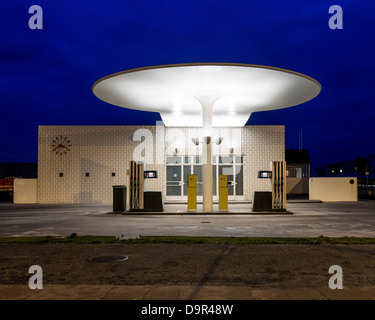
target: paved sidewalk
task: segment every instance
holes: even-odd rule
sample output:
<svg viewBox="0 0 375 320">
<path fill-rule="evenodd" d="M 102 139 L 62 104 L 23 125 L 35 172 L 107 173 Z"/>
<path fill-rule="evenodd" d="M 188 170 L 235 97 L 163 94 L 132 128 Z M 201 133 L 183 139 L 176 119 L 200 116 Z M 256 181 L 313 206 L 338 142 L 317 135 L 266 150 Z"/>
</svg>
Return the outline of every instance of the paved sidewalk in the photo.
<svg viewBox="0 0 375 320">
<path fill-rule="evenodd" d="M 354 288 L 347 288 L 332 290 L 327 286 L 322 288 L 281 289 L 259 288 L 253 289 L 249 287 L 241 286 L 205 286 L 201 287 L 189 286 L 122 286 L 100 285 L 47 285 L 41 290 L 36 289 L 32 291 L 28 286 L 18 285 L 0 285 L 0 300 L 375 300 L 375 286 L 370 286 Z"/>
</svg>

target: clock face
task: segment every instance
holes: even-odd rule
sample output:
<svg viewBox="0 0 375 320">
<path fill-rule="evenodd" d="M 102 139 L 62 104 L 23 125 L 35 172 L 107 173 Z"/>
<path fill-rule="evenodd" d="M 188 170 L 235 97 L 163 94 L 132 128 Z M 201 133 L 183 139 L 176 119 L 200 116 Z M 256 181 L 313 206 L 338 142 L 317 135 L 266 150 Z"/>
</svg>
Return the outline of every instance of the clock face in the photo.
<svg viewBox="0 0 375 320">
<path fill-rule="evenodd" d="M 52 151 L 53 152 L 57 155 L 64 156 L 62 155 L 67 155 L 68 152 L 71 151 L 71 140 L 67 137 L 60 136 L 56 136 L 52 141 L 51 145 Z"/>
</svg>

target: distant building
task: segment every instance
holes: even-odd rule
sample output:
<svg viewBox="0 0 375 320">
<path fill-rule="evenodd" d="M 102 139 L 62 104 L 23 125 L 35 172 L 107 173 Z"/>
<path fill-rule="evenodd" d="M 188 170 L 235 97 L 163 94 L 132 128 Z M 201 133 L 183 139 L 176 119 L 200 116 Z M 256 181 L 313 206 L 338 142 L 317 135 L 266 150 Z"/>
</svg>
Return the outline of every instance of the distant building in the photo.
<svg viewBox="0 0 375 320">
<path fill-rule="evenodd" d="M 319 177 L 349 177 L 347 176 L 357 177 L 360 179 L 370 178 L 375 179 L 375 155 L 367 155 L 364 157 L 358 157 L 354 159 L 339 162 L 319 167 L 315 169 L 315 174 Z"/>
<path fill-rule="evenodd" d="M 37 178 L 37 167 L 38 167 L 37 163 L 0 163 L 0 179 L 9 178 L 9 177 L 30 178 Z"/>
<path fill-rule="evenodd" d="M 0 163 L 0 201 L 12 201 L 13 197 L 14 183 L 14 178 L 37 179 L 37 163 Z"/>
<path fill-rule="evenodd" d="M 293 178 L 310 178 L 310 171 L 311 163 L 309 155 L 306 149 L 299 150 L 289 149 L 285 149 L 285 157 L 287 173 L 287 176 Z"/>
<path fill-rule="evenodd" d="M 287 195 L 290 199 L 290 196 L 304 196 L 306 197 L 309 193 L 309 182 L 311 161 L 307 150 L 305 149 L 298 150 L 290 149 L 285 149 L 285 156 L 287 175 L 286 179 Z"/>
</svg>

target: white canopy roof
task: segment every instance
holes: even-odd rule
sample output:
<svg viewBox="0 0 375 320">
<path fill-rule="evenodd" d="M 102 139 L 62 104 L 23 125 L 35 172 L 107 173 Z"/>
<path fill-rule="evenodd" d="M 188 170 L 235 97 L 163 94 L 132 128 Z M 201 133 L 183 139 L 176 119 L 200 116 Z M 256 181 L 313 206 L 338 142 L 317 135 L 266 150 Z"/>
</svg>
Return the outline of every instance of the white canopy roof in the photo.
<svg viewBox="0 0 375 320">
<path fill-rule="evenodd" d="M 100 99 L 114 105 L 127 108 L 147 111 L 160 112 L 163 121 L 166 126 L 202 126 L 202 109 L 209 103 L 212 107 L 212 125 L 221 127 L 228 126 L 244 126 L 252 112 L 277 109 L 289 107 L 304 103 L 316 97 L 321 92 L 321 85 L 315 80 L 305 75 L 283 69 L 254 65 L 210 63 L 204 64 L 164 65 L 145 68 L 134 69 L 110 75 L 95 82 L 92 89 L 94 94 Z"/>
</svg>

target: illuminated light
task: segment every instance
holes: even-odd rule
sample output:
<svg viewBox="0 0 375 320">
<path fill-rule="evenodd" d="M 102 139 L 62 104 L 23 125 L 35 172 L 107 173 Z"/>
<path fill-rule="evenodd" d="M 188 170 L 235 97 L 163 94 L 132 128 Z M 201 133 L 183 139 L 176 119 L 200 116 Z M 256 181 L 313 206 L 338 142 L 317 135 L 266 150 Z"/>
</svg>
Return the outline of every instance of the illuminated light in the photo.
<svg viewBox="0 0 375 320">
<path fill-rule="evenodd" d="M 224 138 L 222 137 L 220 137 L 216 139 L 215 143 L 218 145 L 220 145 Z"/>
<path fill-rule="evenodd" d="M 193 138 L 191 139 L 192 141 L 195 145 L 199 145 L 200 141 L 199 142 L 199 138 Z"/>
<path fill-rule="evenodd" d="M 256 65 L 213 63 L 209 64 L 190 64 L 157 66 L 130 70 L 110 75 L 98 80 L 93 86 L 93 92 L 99 99 L 121 107 L 146 111 L 159 112 L 166 126 L 181 126 L 204 127 L 202 114 L 208 107 L 211 120 L 208 125 L 224 127 L 231 126 L 244 126 L 249 118 L 252 112 L 258 111 L 279 109 L 294 106 L 311 100 L 321 92 L 321 86 L 317 81 L 305 75 L 283 69 Z M 208 128 L 206 134 L 210 134 Z"/>
</svg>

